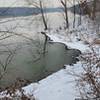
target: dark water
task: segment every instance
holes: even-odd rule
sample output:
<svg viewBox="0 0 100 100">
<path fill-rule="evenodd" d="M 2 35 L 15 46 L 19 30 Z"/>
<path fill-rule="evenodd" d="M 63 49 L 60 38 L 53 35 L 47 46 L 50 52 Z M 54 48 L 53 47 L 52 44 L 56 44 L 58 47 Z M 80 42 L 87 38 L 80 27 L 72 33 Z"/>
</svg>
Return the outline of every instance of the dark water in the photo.
<svg viewBox="0 0 100 100">
<path fill-rule="evenodd" d="M 33 81 L 33 82 L 38 81 L 57 71 L 61 69 L 62 67 L 63 69 L 64 64 L 71 64 L 76 62 L 75 57 L 79 55 L 80 52 L 77 50 L 72 50 L 74 49 L 67 50 L 65 49 L 65 45 L 59 43 L 49 44 L 48 42 L 47 47 L 47 51 L 44 56 L 44 54 L 41 55 L 41 57 L 39 53 L 36 54 L 35 50 L 34 50 L 35 48 L 28 45 L 24 45 L 23 48 L 18 51 L 16 55 L 13 59 L 11 64 L 8 66 L 7 67 L 7 71 L 2 79 L 1 81 L 0 79 L 0 87 L 4 87 L 8 86 L 12 84 L 16 81 L 17 78 Z M 34 58 L 38 59 L 36 62 L 34 59 Z"/>
</svg>

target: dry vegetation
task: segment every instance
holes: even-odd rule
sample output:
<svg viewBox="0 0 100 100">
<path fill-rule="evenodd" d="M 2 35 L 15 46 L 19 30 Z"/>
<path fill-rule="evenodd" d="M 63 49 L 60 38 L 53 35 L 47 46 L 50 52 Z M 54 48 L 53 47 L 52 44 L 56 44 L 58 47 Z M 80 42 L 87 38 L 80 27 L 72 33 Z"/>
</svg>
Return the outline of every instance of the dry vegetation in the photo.
<svg viewBox="0 0 100 100">
<path fill-rule="evenodd" d="M 77 81 L 77 85 L 80 91 L 81 96 L 84 100 L 84 98 L 91 100 L 91 99 L 95 99 L 99 98 L 100 100 L 100 52 L 99 54 L 100 50 L 98 47 L 98 50 L 93 48 L 92 46 L 91 51 L 91 52 L 83 54 L 80 56 L 80 60 L 82 63 L 82 67 L 81 65 L 82 71 L 79 76 Z"/>
<path fill-rule="evenodd" d="M 17 79 L 15 83 L 8 87 L 5 88 L 7 89 L 3 92 L 2 93 L 2 98 L 0 98 L 0 100 L 35 100 L 34 96 L 33 95 L 29 95 L 27 94 L 26 96 L 24 89 L 22 89 L 22 86 L 28 85 L 30 82 L 27 80 L 25 80 Z"/>
</svg>

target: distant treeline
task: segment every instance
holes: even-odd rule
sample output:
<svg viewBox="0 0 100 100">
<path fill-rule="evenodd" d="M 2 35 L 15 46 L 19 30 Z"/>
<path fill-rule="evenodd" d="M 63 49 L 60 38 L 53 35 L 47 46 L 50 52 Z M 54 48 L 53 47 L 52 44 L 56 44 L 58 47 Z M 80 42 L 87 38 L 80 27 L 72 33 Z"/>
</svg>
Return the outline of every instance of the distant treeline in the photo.
<svg viewBox="0 0 100 100">
<path fill-rule="evenodd" d="M 78 8 L 82 5 L 80 4 L 81 5 L 78 4 L 76 5 L 75 6 L 75 12 L 76 14 L 80 14 L 80 9 Z M 100 12 L 100 0 L 97 0 L 96 7 L 96 12 Z M 91 10 L 93 9 L 93 1 L 89 2 L 87 2 L 88 9 Z M 74 13 L 74 6 L 73 6 L 68 9 L 73 13 Z M 83 9 L 81 9 L 81 13 L 82 15 L 86 14 L 86 12 L 85 14 Z"/>
</svg>

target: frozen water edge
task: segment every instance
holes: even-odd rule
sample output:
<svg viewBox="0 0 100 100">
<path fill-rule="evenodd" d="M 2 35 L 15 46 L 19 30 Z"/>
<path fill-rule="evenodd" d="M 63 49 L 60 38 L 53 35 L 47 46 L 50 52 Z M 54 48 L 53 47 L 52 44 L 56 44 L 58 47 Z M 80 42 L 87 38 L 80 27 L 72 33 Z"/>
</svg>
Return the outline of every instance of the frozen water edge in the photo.
<svg viewBox="0 0 100 100">
<path fill-rule="evenodd" d="M 75 88 L 74 77 L 71 76 L 67 74 L 67 69 L 61 69 L 61 70 L 55 73 L 40 81 L 39 82 L 37 85 L 33 83 L 34 84 L 30 84 L 30 85 L 23 88 L 26 92 L 26 94 L 30 94 L 31 95 L 33 94 L 35 96 L 36 100 L 74 100 L 77 96 L 78 94 L 75 90 Z M 79 61 L 76 65 L 75 63 L 75 67 L 80 66 L 80 62 Z M 69 67 L 71 66 L 66 66 Z"/>
<path fill-rule="evenodd" d="M 83 44 L 83 42 L 81 41 L 66 41 L 65 38 L 67 39 L 67 38 L 63 36 L 64 37 L 59 37 L 59 35 L 55 34 L 57 35 L 53 35 L 49 34 L 51 35 L 48 34 L 48 35 L 51 39 L 52 40 L 54 41 L 52 42 L 57 42 L 65 44 L 67 46 L 69 47 L 67 48 L 77 49 L 81 51 L 82 52 L 84 52 L 90 50 L 90 47 L 89 49 L 88 45 Z"/>
</svg>

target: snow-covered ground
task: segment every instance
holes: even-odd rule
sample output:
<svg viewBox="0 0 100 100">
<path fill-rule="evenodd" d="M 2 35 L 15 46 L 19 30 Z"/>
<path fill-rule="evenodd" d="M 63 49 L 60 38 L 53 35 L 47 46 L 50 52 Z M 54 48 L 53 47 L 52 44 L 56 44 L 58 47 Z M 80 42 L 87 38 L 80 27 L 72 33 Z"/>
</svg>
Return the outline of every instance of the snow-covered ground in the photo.
<svg viewBox="0 0 100 100">
<path fill-rule="evenodd" d="M 60 99 L 65 100 L 74 100 L 76 96 L 78 93 L 75 92 L 75 88 L 73 84 L 73 78 L 67 75 L 66 71 L 62 69 L 62 70 L 59 71 L 55 73 L 40 81 L 37 86 L 37 89 L 34 91 L 34 88 L 33 89 L 33 90 L 31 90 L 32 87 L 29 88 L 25 87 L 24 89 L 29 93 L 33 93 L 34 97 L 35 95 L 36 100 L 62 100 Z M 33 84 L 33 87 L 35 86 Z M 33 91 L 33 92 L 29 92 L 32 91 Z"/>
</svg>

